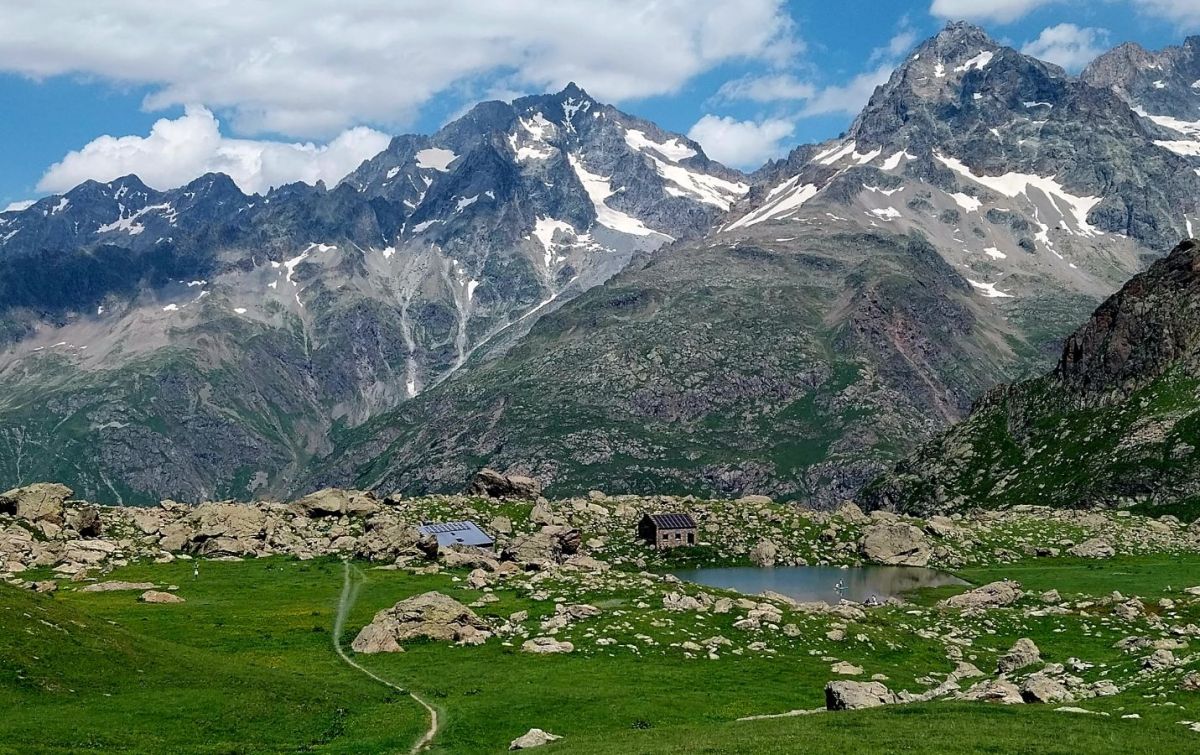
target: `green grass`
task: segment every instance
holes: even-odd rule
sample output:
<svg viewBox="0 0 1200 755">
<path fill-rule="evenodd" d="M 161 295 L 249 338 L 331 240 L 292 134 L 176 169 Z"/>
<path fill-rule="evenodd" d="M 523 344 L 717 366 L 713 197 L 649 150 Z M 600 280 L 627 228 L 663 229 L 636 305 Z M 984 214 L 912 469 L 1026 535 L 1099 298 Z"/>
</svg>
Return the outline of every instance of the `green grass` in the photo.
<svg viewBox="0 0 1200 755">
<path fill-rule="evenodd" d="M 773 657 L 751 654 L 689 659 L 668 644 L 689 627 L 746 641 L 731 625 L 736 616 L 673 614 L 636 609 L 646 595 L 634 588 L 593 596 L 608 617 L 619 614 L 632 626 L 615 647 L 586 647 L 569 656 L 531 657 L 494 639 L 474 649 L 413 642 L 403 654 L 358 657 L 374 672 L 429 699 L 442 712 L 443 726 L 432 751 L 440 753 L 500 753 L 513 738 L 536 726 L 563 736 L 546 753 L 1038 752 L 1185 752 L 1200 746 L 1200 737 L 1175 722 L 1200 716 L 1200 696 L 1174 691 L 1139 690 L 1081 704 L 1111 717 L 1058 714 L 1046 706 L 931 703 L 858 712 L 739 722 L 741 716 L 820 707 L 829 670 L 826 652 L 887 676 L 892 689 L 917 689 L 916 677 L 953 668 L 940 643 L 917 636 L 906 608 L 880 610 L 850 628 L 869 640 L 832 645 L 821 640 L 827 618 L 797 619 L 805 633 Z M 81 593 L 66 589 L 47 597 L 0 587 L 0 706 L 0 752 L 405 752 L 426 724 L 418 705 L 342 664 L 333 652 L 331 632 L 343 566 L 333 559 L 305 562 L 273 558 L 235 563 L 204 563 L 196 581 L 187 562 L 118 568 L 109 578 L 175 583 L 187 604 L 139 605 L 135 593 Z M 1027 589 L 1103 595 L 1115 589 L 1149 599 L 1200 581 L 1200 556 L 1120 558 L 1109 561 L 1043 560 L 962 571 L 973 582 L 1017 578 Z M 1136 661 L 1111 646 L 1127 627 L 1105 627 L 1078 615 L 1033 620 L 1011 611 L 985 617 L 990 630 L 971 650 L 984 670 L 1019 636 L 1031 636 L 1051 663 L 1076 655 L 1123 673 Z M 468 602 L 479 596 L 451 576 L 374 570 L 363 564 L 363 586 L 347 624 L 345 642 L 379 609 L 432 588 Z M 544 617 L 570 586 L 550 578 L 543 600 L 501 588 L 482 615 L 503 616 L 520 609 Z M 635 653 L 621 647 L 641 632 L 659 641 Z M 1121 720 L 1126 711 L 1137 711 L 1141 720 Z"/>
</svg>

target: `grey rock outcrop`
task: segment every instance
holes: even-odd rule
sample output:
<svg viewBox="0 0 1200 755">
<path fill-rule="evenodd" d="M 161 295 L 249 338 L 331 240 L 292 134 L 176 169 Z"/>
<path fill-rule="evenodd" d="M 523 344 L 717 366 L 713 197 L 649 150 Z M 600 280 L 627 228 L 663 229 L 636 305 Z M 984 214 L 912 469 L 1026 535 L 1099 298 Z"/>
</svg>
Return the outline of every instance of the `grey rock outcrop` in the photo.
<svg viewBox="0 0 1200 755">
<path fill-rule="evenodd" d="M 294 505 L 308 517 L 343 516 L 365 517 L 377 513 L 381 506 L 373 494 L 359 491 L 327 488 L 297 499 Z"/>
<path fill-rule="evenodd" d="M 543 746 L 557 740 L 562 739 L 562 737 L 545 731 L 539 728 L 531 728 L 527 733 L 513 740 L 510 744 L 509 749 L 513 751 L 538 747 Z"/>
<path fill-rule="evenodd" d="M 1071 555 L 1082 558 L 1105 559 L 1115 556 L 1115 549 L 1106 541 L 1102 539 L 1096 538 L 1081 543 L 1071 548 L 1066 551 Z"/>
<path fill-rule="evenodd" d="M 876 707 L 895 703 L 897 698 L 886 686 L 879 682 L 831 681 L 825 686 L 826 709 L 832 711 L 853 710 Z"/>
<path fill-rule="evenodd" d="M 931 554 L 930 546 L 923 532 L 913 525 L 900 523 L 870 525 L 865 528 L 861 546 L 861 554 L 869 561 L 886 565 L 923 566 L 928 565 Z"/>
<path fill-rule="evenodd" d="M 355 651 L 360 653 L 393 652 L 404 641 L 420 638 L 470 645 L 483 643 L 491 634 L 490 626 L 466 606 L 443 594 L 432 591 L 398 602 L 392 607 L 378 612 L 370 623 L 359 632 L 351 646 Z"/>
<path fill-rule="evenodd" d="M 938 605 L 943 608 L 972 609 L 1001 607 L 1011 605 L 1021 598 L 1023 594 L 1018 582 L 1003 580 L 987 584 L 982 586 L 940 601 Z"/>
<path fill-rule="evenodd" d="M 497 498 L 535 499 L 541 495 L 541 485 L 537 480 L 525 476 L 504 474 L 491 469 L 485 468 L 475 475 L 468 489 L 468 494 Z"/>
<path fill-rule="evenodd" d="M 64 524 L 64 502 L 75 494 L 71 489 L 58 483 L 37 483 L 32 485 L 12 489 L 0 494 L 0 511 L 14 514 L 18 517 L 31 522 L 45 521 L 55 524 Z"/>
<path fill-rule="evenodd" d="M 998 673 L 1007 673 L 1025 668 L 1041 661 L 1040 651 L 1036 644 L 1029 638 L 1019 638 L 1009 650 L 998 659 L 997 668 Z"/>
</svg>

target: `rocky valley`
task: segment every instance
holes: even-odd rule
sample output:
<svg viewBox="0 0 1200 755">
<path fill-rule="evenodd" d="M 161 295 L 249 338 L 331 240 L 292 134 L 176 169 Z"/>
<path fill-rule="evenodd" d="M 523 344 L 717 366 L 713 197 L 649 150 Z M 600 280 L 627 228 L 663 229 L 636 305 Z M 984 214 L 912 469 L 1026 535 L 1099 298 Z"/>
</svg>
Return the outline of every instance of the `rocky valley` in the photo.
<svg viewBox="0 0 1200 755">
<path fill-rule="evenodd" d="M 851 84 L 821 88 L 800 79 L 809 54 L 789 23 L 746 59 L 744 26 L 702 3 L 637 7 L 629 32 L 669 11 L 703 20 L 706 58 L 689 61 L 691 35 L 655 38 L 672 81 L 645 90 L 623 77 L 649 50 L 607 40 L 596 86 L 623 109 L 588 94 L 591 47 L 566 4 L 533 18 L 506 2 L 497 16 L 472 8 L 486 39 L 388 39 L 389 8 L 319 15 L 321 30 L 359 24 L 356 44 L 394 62 L 370 103 L 408 116 L 426 66 L 497 62 L 437 85 L 437 127 L 393 137 L 362 125 L 324 143 L 279 143 L 294 118 L 324 137 L 366 69 L 298 73 L 307 88 L 337 90 L 319 110 L 224 110 L 236 130 L 271 115 L 259 141 L 227 136 L 197 95 L 142 137 L 101 137 L 49 168 L 35 198 L 0 214 L 0 539 L 0 753 L 500 752 L 538 748 L 560 753 L 1189 752 L 1200 738 L 1200 240 L 1200 36 L 1155 51 L 1065 22 L 1025 45 L 957 20 L 922 42 L 906 15 Z M 222 171 L 174 181 L 138 153 L 167 140 L 166 163 L 207 147 L 186 126 L 207 117 Z M 706 115 L 684 136 L 649 120 L 662 87 L 700 106 L 756 111 L 751 122 Z M 230 92 L 267 92 L 270 61 L 306 47 L 275 34 L 227 76 Z M 506 62 L 504 23 L 537 24 L 547 17 L 571 49 L 564 69 L 536 44 Z M 854 98 L 836 138 L 794 139 L 798 122 L 840 111 Z M 49 180 L 101 158 L 144 166 L 68 185 Z M 271 181 L 281 154 L 332 180 Z M 750 160 L 730 143 L 776 133 L 774 160 Z M 1038 3 L 1011 3 L 986 12 L 1021 17 Z M 700 103 L 699 90 L 750 65 Z M 145 112 L 174 93 L 146 91 Z M 353 169 L 329 169 L 353 146 Z M 204 72 L 220 55 L 183 66 Z"/>
<path fill-rule="evenodd" d="M 57 478 L 88 494 L 134 503 L 170 498 L 291 496 L 332 484 L 416 493 L 457 491 L 474 470 L 488 463 L 532 474 L 559 495 L 597 486 L 628 492 L 784 495 L 832 506 L 966 414 L 975 399 L 996 384 L 1035 375 L 1052 365 L 1057 344 L 1102 300 L 1188 233 L 1198 216 L 1195 158 L 1165 131 L 1194 95 L 1190 88 L 1143 86 L 1134 71 L 1144 55 L 1159 55 L 1180 82 L 1191 74 L 1190 44 L 1155 54 L 1118 49 L 1078 77 L 994 41 L 977 27 L 955 23 L 911 52 L 840 140 L 803 147 L 747 176 L 709 160 L 697 143 L 598 102 L 574 84 L 555 94 L 480 104 L 430 136 L 401 136 L 334 187 L 295 185 L 249 196 L 218 174 L 163 193 L 133 178 L 89 184 L 0 217 L 0 310 L 2 314 L 0 469 L 13 484 Z"/>
</svg>

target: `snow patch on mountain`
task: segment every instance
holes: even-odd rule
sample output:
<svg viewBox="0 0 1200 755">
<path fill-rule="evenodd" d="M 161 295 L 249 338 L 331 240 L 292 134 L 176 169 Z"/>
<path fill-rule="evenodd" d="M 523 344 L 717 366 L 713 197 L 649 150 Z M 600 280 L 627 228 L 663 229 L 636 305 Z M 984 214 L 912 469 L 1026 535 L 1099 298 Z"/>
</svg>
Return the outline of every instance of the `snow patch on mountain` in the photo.
<svg viewBox="0 0 1200 755">
<path fill-rule="evenodd" d="M 424 169 L 431 169 L 443 172 L 447 172 L 451 163 L 458 157 L 452 150 L 440 148 L 427 148 L 417 152 L 415 155 L 417 167 Z"/>
<path fill-rule="evenodd" d="M 665 142 L 656 142 L 648 138 L 643 131 L 636 129 L 627 129 L 624 136 L 626 144 L 635 150 L 642 151 L 652 150 L 673 163 L 695 156 L 697 152 L 681 142 L 677 139 L 671 139 Z"/>
<path fill-rule="evenodd" d="M 798 188 L 794 187 L 800 177 L 796 176 L 776 187 L 769 193 L 766 202 L 759 208 L 728 225 L 722 230 L 732 230 L 748 227 L 767 220 L 784 217 L 797 210 L 819 192 L 821 188 L 813 184 L 806 184 Z"/>
<path fill-rule="evenodd" d="M 994 57 L 994 53 L 990 51 L 983 51 L 965 62 L 954 69 L 955 73 L 962 73 L 974 69 L 982 70 L 991 62 Z"/>
<path fill-rule="evenodd" d="M 611 186 L 609 179 L 588 171 L 577 156 L 569 154 L 569 161 L 576 174 L 593 204 L 597 217 L 597 222 L 613 230 L 637 236 L 648 236 L 658 233 L 647 227 L 639 220 L 606 204 L 606 200 L 624 188 L 614 190 Z"/>
<path fill-rule="evenodd" d="M 996 288 L 996 284 L 992 283 L 980 282 L 967 278 L 968 283 L 979 291 L 981 295 L 987 298 L 1013 298 L 1012 294 L 1001 291 Z"/>
<path fill-rule="evenodd" d="M 944 156 L 935 152 L 934 157 L 944 165 L 964 177 L 985 187 L 1011 198 L 1022 195 L 1033 201 L 1029 194 L 1030 189 L 1036 189 L 1046 196 L 1063 217 L 1073 219 L 1075 226 L 1074 230 L 1067 228 L 1068 233 L 1090 237 L 1103 233 L 1086 222 L 1088 213 L 1102 201 L 1102 197 L 1082 197 L 1071 194 L 1052 177 L 1044 177 L 1028 174 L 1012 172 L 997 176 L 978 175 L 958 159 Z"/>
</svg>

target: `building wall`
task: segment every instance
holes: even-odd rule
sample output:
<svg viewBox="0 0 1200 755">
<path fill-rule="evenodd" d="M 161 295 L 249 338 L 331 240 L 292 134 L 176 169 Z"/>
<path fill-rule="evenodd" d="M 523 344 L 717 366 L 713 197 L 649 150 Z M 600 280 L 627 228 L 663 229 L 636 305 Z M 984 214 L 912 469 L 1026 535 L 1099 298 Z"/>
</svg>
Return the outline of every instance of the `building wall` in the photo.
<svg viewBox="0 0 1200 755">
<path fill-rule="evenodd" d="M 692 529 L 659 529 L 656 541 L 656 546 L 661 549 L 696 545 L 696 530 Z"/>
</svg>

